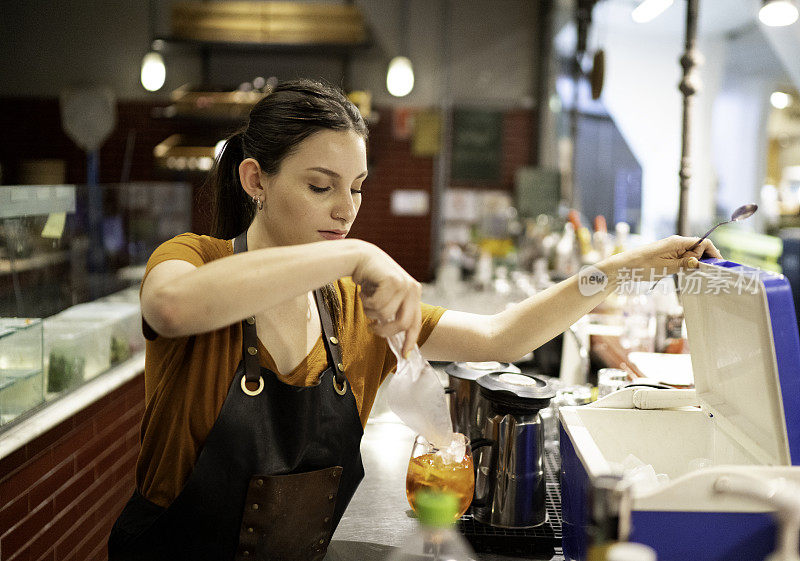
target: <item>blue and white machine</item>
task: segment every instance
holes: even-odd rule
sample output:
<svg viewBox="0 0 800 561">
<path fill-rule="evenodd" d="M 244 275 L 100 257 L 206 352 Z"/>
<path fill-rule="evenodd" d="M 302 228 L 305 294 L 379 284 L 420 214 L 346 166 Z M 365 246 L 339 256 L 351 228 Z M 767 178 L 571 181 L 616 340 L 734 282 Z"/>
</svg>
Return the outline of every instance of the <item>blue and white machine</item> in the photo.
<svg viewBox="0 0 800 561">
<path fill-rule="evenodd" d="M 566 559 L 583 561 L 586 557 L 587 493 L 594 477 L 611 472 L 631 454 L 668 476 L 670 482 L 633 494 L 630 541 L 647 544 L 657 551 L 659 561 L 761 561 L 775 549 L 776 528 L 770 508 L 760 500 L 719 492 L 721 480 L 733 478 L 767 482 L 781 479 L 800 484 L 800 341 L 789 281 L 781 276 L 720 260 L 707 260 L 685 277 L 681 297 L 684 310 L 695 382 L 694 405 L 686 406 L 687 393 L 676 391 L 676 401 L 670 405 L 669 393 L 655 399 L 657 390 L 651 390 L 651 405 L 644 399 L 633 399 L 634 389 L 621 390 L 608 408 L 600 402 L 588 406 L 560 408 L 562 473 L 563 546 Z"/>
</svg>

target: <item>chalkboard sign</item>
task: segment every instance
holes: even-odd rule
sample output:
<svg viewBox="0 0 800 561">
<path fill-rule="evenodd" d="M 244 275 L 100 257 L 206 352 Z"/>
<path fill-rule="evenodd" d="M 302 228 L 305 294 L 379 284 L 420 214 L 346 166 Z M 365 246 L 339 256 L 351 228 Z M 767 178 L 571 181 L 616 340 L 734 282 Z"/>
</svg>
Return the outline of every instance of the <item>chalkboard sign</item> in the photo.
<svg viewBox="0 0 800 561">
<path fill-rule="evenodd" d="M 456 109 L 453 116 L 453 127 L 451 180 L 455 182 L 463 181 L 472 182 L 499 182 L 501 167 L 503 114 L 499 111 L 476 110 L 470 109 Z"/>
</svg>

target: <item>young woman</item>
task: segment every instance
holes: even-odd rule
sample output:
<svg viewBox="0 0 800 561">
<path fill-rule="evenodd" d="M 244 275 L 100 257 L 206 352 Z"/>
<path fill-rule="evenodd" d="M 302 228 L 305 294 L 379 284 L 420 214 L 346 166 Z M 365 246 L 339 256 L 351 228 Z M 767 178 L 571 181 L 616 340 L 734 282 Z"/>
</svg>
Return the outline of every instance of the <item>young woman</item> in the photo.
<svg viewBox="0 0 800 561">
<path fill-rule="evenodd" d="M 703 253 L 720 257 L 708 239 L 693 252 L 683 253 L 697 239 L 674 237 L 613 257 L 596 265 L 609 283 L 592 296 L 583 296 L 574 277 L 494 316 L 468 314 L 420 304 L 420 285 L 377 246 L 347 236 L 362 203 L 362 186 L 367 176 L 366 151 L 367 129 L 357 109 L 338 90 L 309 80 L 282 83 L 252 109 L 247 126 L 229 138 L 209 178 L 215 192 L 213 236 L 183 234 L 161 245 L 149 259 L 141 291 L 143 327 L 147 340 L 145 375 L 146 403 L 134 494 L 114 526 L 109 541 L 110 560 L 322 559 L 336 526 L 364 473 L 358 446 L 379 385 L 397 364 L 384 338 L 403 331 L 406 353 L 417 343 L 428 359 L 472 361 L 495 360 L 514 361 L 563 331 L 612 292 L 621 267 L 668 273 L 696 264 Z"/>
</svg>

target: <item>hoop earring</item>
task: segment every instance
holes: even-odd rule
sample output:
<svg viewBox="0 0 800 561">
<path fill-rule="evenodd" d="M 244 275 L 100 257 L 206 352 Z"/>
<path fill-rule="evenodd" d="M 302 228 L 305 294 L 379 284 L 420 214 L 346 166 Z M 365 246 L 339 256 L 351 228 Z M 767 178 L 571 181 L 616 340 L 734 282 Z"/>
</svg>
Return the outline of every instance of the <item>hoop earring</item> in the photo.
<svg viewBox="0 0 800 561">
<path fill-rule="evenodd" d="M 263 202 L 259 197 L 255 196 L 253 196 L 253 202 L 256 206 L 258 211 L 261 211 L 263 208 Z"/>
</svg>

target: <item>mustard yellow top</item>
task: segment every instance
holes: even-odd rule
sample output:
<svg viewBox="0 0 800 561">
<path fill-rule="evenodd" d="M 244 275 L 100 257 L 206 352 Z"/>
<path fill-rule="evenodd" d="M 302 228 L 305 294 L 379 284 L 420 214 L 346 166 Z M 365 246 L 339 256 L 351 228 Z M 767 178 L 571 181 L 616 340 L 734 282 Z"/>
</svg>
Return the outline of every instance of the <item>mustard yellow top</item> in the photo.
<svg viewBox="0 0 800 561">
<path fill-rule="evenodd" d="M 143 326 L 146 337 L 145 386 L 146 406 L 141 427 L 141 445 L 136 472 L 137 487 L 144 497 L 161 506 L 169 505 L 183 487 L 195 463 L 197 456 L 221 409 L 242 354 L 242 330 L 240 322 L 211 332 L 184 337 L 169 338 L 156 335 L 144 321 Z M 361 289 L 349 277 L 340 279 L 335 284 L 341 305 L 338 330 L 345 373 L 356 400 L 362 425 L 366 423 L 380 384 L 396 368 L 396 360 L 385 339 L 374 334 L 369 327 L 358 296 Z M 155 250 L 147 264 L 145 277 L 157 264 L 178 258 L 198 266 L 234 254 L 231 241 L 192 234 L 182 234 L 164 243 Z M 329 364 L 321 336 L 307 357 L 289 374 L 279 376 L 284 383 L 300 386 L 313 385 Z M 444 308 L 422 304 L 422 329 L 417 343 L 421 346 L 428 337 L 444 312 Z M 277 372 L 273 358 L 259 340 L 259 355 L 262 366 Z"/>
</svg>

